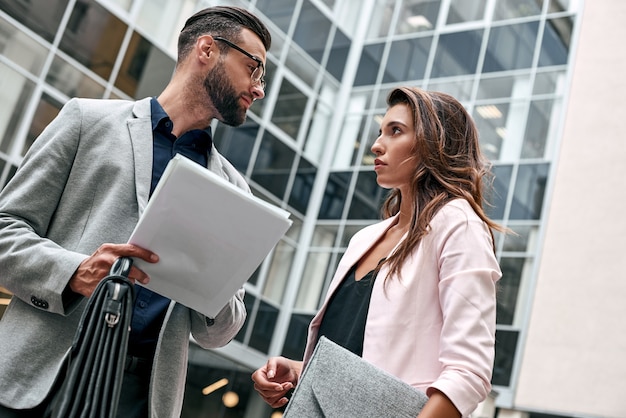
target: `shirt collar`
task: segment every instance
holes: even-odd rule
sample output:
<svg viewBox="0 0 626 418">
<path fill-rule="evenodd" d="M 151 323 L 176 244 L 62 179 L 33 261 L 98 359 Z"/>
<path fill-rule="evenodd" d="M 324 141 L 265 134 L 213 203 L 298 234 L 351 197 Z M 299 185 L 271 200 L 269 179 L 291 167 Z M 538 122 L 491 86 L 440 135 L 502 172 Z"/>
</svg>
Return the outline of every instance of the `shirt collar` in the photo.
<svg viewBox="0 0 626 418">
<path fill-rule="evenodd" d="M 171 120 L 155 96 L 151 100 L 151 120 L 152 130 L 155 132 L 160 124 Z M 204 152 L 210 153 L 212 145 L 212 131 L 209 125 L 205 130 L 193 130 L 188 132 L 192 132 L 195 138 L 195 142 L 199 145 L 201 150 Z M 169 124 L 168 129 L 170 134 L 174 124 Z"/>
<path fill-rule="evenodd" d="M 152 130 L 154 131 L 162 120 L 165 119 L 169 120 L 169 117 L 158 101 L 154 96 L 151 100 L 151 118 Z"/>
</svg>

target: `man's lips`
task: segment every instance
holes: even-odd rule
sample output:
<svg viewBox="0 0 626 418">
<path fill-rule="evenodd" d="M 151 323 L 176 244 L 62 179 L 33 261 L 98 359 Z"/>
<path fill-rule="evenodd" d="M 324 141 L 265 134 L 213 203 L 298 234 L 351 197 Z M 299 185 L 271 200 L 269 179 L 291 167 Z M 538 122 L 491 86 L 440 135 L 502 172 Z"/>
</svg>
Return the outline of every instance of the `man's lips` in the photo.
<svg viewBox="0 0 626 418">
<path fill-rule="evenodd" d="M 242 98 L 245 104 L 246 109 L 250 108 L 253 102 L 253 99 L 251 98 L 245 97 L 247 96 L 242 96 Z"/>
</svg>

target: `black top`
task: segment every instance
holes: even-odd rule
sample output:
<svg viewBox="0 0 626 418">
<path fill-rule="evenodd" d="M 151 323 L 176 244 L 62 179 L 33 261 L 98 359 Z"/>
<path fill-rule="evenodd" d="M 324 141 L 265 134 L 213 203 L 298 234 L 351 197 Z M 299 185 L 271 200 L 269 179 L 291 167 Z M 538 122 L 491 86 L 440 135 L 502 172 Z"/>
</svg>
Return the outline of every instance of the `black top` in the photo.
<svg viewBox="0 0 626 418">
<path fill-rule="evenodd" d="M 353 266 L 330 299 L 319 329 L 318 338 L 323 335 L 332 341 L 357 355 L 362 356 L 365 327 L 369 308 L 372 290 L 375 279 L 373 270 L 368 273 L 359 281 L 355 280 L 355 274 L 356 266 Z"/>
</svg>

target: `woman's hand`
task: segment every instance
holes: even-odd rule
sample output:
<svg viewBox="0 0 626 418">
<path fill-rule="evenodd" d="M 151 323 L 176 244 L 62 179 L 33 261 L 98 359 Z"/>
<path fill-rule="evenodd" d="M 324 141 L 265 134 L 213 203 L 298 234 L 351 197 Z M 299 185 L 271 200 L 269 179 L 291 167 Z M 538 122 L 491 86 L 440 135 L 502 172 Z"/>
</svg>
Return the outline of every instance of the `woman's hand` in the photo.
<svg viewBox="0 0 626 418">
<path fill-rule="evenodd" d="M 285 396 L 287 392 L 296 386 L 302 369 L 302 362 L 291 360 L 284 357 L 271 357 L 264 366 L 256 370 L 252 375 L 252 379 L 254 382 L 254 387 L 266 403 L 275 408 L 283 406 L 289 401 Z"/>
<path fill-rule="evenodd" d="M 419 418 L 461 418 L 461 414 L 448 397 L 438 390 L 434 389 L 432 393 L 430 393 L 429 399 L 424 407 L 417 417 Z"/>
</svg>

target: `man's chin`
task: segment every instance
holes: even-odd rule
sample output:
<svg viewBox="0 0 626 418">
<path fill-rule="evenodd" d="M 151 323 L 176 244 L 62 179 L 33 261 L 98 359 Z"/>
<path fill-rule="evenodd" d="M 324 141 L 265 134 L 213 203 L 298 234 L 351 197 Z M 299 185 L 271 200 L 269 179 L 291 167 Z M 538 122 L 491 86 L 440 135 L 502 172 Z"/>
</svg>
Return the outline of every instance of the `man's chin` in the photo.
<svg viewBox="0 0 626 418">
<path fill-rule="evenodd" d="M 229 126 L 237 127 L 244 123 L 246 119 L 246 114 L 244 111 L 243 115 L 239 115 L 227 118 L 223 118 L 222 117 L 221 122 Z"/>
</svg>

